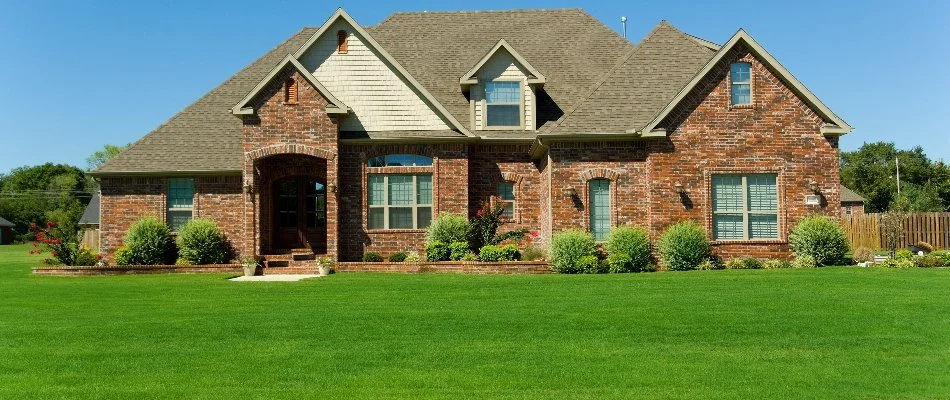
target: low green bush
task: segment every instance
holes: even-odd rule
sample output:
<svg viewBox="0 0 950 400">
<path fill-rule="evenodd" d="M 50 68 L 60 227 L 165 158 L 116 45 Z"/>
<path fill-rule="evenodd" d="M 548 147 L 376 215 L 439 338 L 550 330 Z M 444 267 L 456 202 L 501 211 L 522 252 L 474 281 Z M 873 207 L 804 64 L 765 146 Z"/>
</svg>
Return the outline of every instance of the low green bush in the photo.
<svg viewBox="0 0 950 400">
<path fill-rule="evenodd" d="M 887 268 L 907 269 L 911 268 L 915 268 L 918 266 L 913 259 L 909 258 L 890 258 L 881 263 L 880 262 L 880 266 Z"/>
<path fill-rule="evenodd" d="M 698 265 L 697 265 L 696 269 L 701 270 L 719 270 L 725 268 L 724 264 L 718 260 L 714 258 L 709 259 L 705 260 Z"/>
<path fill-rule="evenodd" d="M 692 221 L 682 221 L 671 226 L 660 236 L 658 247 L 663 264 L 668 270 L 689 270 L 694 269 L 701 263 L 711 258 L 711 245 L 703 229 Z"/>
<path fill-rule="evenodd" d="M 761 269 L 762 263 L 757 259 L 749 257 L 742 257 L 729 260 L 725 263 L 725 269 Z"/>
<path fill-rule="evenodd" d="M 781 269 L 792 268 L 792 264 L 790 261 L 777 259 L 769 259 L 762 263 L 762 268 L 767 269 Z"/>
<path fill-rule="evenodd" d="M 179 228 L 176 241 L 179 251 L 179 256 L 192 264 L 198 265 L 207 264 L 223 264 L 227 258 L 226 242 L 215 221 L 207 218 L 191 219 Z"/>
<path fill-rule="evenodd" d="M 853 253 L 852 258 L 855 262 L 867 262 L 873 260 L 874 252 L 870 249 L 866 247 L 860 247 L 855 249 Z"/>
<path fill-rule="evenodd" d="M 624 273 L 633 271 L 632 262 L 630 256 L 624 253 L 609 253 L 607 259 L 608 269 L 610 273 Z"/>
<path fill-rule="evenodd" d="M 124 266 L 133 265 L 133 259 L 131 253 L 129 249 L 125 247 L 121 247 L 116 250 L 113 257 L 116 265 L 120 266 Z"/>
<path fill-rule="evenodd" d="M 650 269 L 651 260 L 649 235 L 645 229 L 637 227 L 622 226 L 612 229 L 607 237 L 606 248 L 608 255 L 617 254 L 625 254 L 629 260 L 625 271 L 615 271 L 615 265 L 611 263 L 611 272 L 628 272 L 645 271 Z"/>
<path fill-rule="evenodd" d="M 468 242 L 462 241 L 452 242 L 449 246 L 449 260 L 454 261 L 461 261 L 466 255 L 471 253 Z"/>
<path fill-rule="evenodd" d="M 944 265 L 950 267 L 950 250 L 936 250 L 929 254 L 931 256 L 941 259 Z"/>
<path fill-rule="evenodd" d="M 445 261 L 449 260 L 450 252 L 449 246 L 446 242 L 438 241 L 433 241 L 425 245 L 426 261 L 431 262 L 436 262 Z"/>
<path fill-rule="evenodd" d="M 604 273 L 608 271 L 609 267 L 607 263 L 601 261 L 598 257 L 593 255 L 584 256 L 579 259 L 577 268 L 581 272 L 589 274 L 593 274 Z"/>
<path fill-rule="evenodd" d="M 93 266 L 97 264 L 99 260 L 98 256 L 92 253 L 89 249 L 81 248 L 76 254 L 72 264 L 74 266 Z"/>
<path fill-rule="evenodd" d="M 375 252 L 367 252 L 363 254 L 362 261 L 365 262 L 381 262 L 385 259 L 379 253 Z"/>
<path fill-rule="evenodd" d="M 914 259 L 917 267 L 922 268 L 935 268 L 944 267 L 945 264 L 942 258 L 935 256 L 931 253 Z"/>
<path fill-rule="evenodd" d="M 521 253 L 518 249 L 516 245 L 512 244 L 509 244 L 498 247 L 501 254 L 501 261 L 519 261 L 521 258 Z"/>
<path fill-rule="evenodd" d="M 474 253 L 470 252 L 469 252 L 462 257 L 460 261 L 477 261 L 477 257 Z"/>
<path fill-rule="evenodd" d="M 426 233 L 426 244 L 437 242 L 448 243 L 463 242 L 468 243 L 471 231 L 471 224 L 465 216 L 458 214 L 441 214 L 431 222 Z"/>
<path fill-rule="evenodd" d="M 131 265 L 152 265 L 171 264 L 176 258 L 174 245 L 169 227 L 154 217 L 146 217 L 139 220 L 132 225 L 124 237 L 124 246 L 128 248 Z"/>
<path fill-rule="evenodd" d="M 821 266 L 840 264 L 849 250 L 848 240 L 842 227 L 835 221 L 828 217 L 819 215 L 813 215 L 803 219 L 792 231 L 789 235 L 789 243 L 797 256 L 811 256 L 817 265 Z"/>
<path fill-rule="evenodd" d="M 408 254 L 407 252 L 398 252 L 389 256 L 388 261 L 391 262 L 405 262 L 406 258 L 407 258 Z"/>
<path fill-rule="evenodd" d="M 496 262 L 502 260 L 502 253 L 500 248 L 496 246 L 492 245 L 485 245 L 480 249 L 478 257 L 480 261 L 487 262 Z"/>
<path fill-rule="evenodd" d="M 547 253 L 544 248 L 532 245 L 525 248 L 522 252 L 521 260 L 532 261 L 542 260 L 547 257 Z"/>
<path fill-rule="evenodd" d="M 895 253 L 894 258 L 899 259 L 911 260 L 915 256 L 913 252 L 907 249 L 900 249 L 895 251 Z"/>
<path fill-rule="evenodd" d="M 818 266 L 813 256 L 807 255 L 800 255 L 795 257 L 792 263 L 793 268 L 814 268 Z"/>
<path fill-rule="evenodd" d="M 564 230 L 553 235 L 550 250 L 550 259 L 549 268 L 553 271 L 559 273 L 577 273 L 582 272 L 579 262 L 582 257 L 591 256 L 595 255 L 596 249 L 594 238 L 590 233 L 577 230 Z"/>
<path fill-rule="evenodd" d="M 419 254 L 419 253 L 415 251 L 412 251 L 408 252 L 406 257 L 404 261 L 406 262 L 413 263 L 417 263 L 423 261 L 423 259 Z"/>
</svg>

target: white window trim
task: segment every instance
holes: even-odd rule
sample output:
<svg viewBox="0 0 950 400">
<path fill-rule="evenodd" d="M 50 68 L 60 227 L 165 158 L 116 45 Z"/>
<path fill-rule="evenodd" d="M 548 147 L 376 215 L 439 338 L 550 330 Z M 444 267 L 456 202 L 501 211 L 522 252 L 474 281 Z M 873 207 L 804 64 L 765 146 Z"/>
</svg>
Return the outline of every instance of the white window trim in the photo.
<svg viewBox="0 0 950 400">
<path fill-rule="evenodd" d="M 410 174 L 396 173 L 367 173 L 367 230 L 378 231 L 387 230 L 426 229 L 426 227 L 419 227 L 418 220 L 418 208 L 430 208 L 430 221 L 435 218 L 434 211 L 434 205 L 435 183 L 431 173 L 414 173 Z M 402 205 L 389 205 L 389 177 L 394 175 L 408 176 L 412 176 L 412 204 Z M 390 212 L 390 208 L 412 208 L 412 228 L 389 228 L 390 222 L 389 216 Z M 418 176 L 425 175 L 430 176 L 430 182 L 433 186 L 433 201 L 429 204 L 418 204 Z M 374 205 L 369 202 L 369 182 L 372 176 L 383 176 L 383 204 L 379 205 Z M 369 209 L 383 209 L 383 228 L 374 228 L 370 227 Z"/>
<path fill-rule="evenodd" d="M 525 130 L 525 111 L 524 80 L 514 79 L 495 79 L 482 81 L 480 88 L 482 92 L 480 103 L 482 117 L 481 120 L 481 130 Z M 489 126 L 488 121 L 487 85 L 487 84 L 489 82 L 517 82 L 519 85 L 519 103 L 493 103 L 493 105 L 519 105 L 519 125 L 501 126 Z"/>
<path fill-rule="evenodd" d="M 767 172 L 762 173 L 719 173 L 711 175 L 710 188 L 710 205 L 714 204 L 712 180 L 715 176 L 741 176 L 742 200 L 743 211 L 716 211 L 714 207 L 710 207 L 712 211 L 711 231 L 714 242 L 756 241 L 769 241 L 778 240 L 782 237 L 780 215 L 779 210 L 781 207 L 779 196 L 779 179 L 778 174 Z M 770 210 L 759 210 L 753 211 L 749 209 L 748 200 L 748 192 L 749 188 L 747 179 L 749 175 L 762 175 L 760 174 L 776 175 L 776 208 L 774 211 Z M 741 215 L 743 219 L 742 225 L 743 229 L 743 238 L 727 239 L 716 238 L 715 217 L 718 215 Z M 749 225 L 750 215 L 775 215 L 776 224 L 777 228 L 775 237 L 763 238 L 750 238 Z"/>
<path fill-rule="evenodd" d="M 754 103 L 753 88 L 753 66 L 751 62 L 739 60 L 730 64 L 728 75 L 729 87 L 729 106 L 732 107 L 746 108 L 752 106 Z M 737 83 L 732 80 L 732 65 L 736 64 L 745 64 L 749 66 L 749 80 L 746 82 L 741 82 Z M 733 85 L 749 85 L 749 103 L 736 104 L 733 100 Z"/>
</svg>

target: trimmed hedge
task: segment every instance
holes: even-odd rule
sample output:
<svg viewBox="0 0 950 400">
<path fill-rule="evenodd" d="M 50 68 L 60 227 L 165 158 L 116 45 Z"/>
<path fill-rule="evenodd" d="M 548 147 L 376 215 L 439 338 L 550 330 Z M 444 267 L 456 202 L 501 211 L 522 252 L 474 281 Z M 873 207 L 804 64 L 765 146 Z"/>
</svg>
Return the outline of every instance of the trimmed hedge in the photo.
<svg viewBox="0 0 950 400">
<path fill-rule="evenodd" d="M 385 259 L 379 253 L 373 252 L 367 252 L 363 254 L 362 261 L 365 262 L 381 262 Z"/>
<path fill-rule="evenodd" d="M 205 218 L 189 220 L 179 228 L 176 241 L 179 251 L 179 257 L 191 264 L 197 265 L 208 264 L 222 264 L 227 260 L 226 242 L 214 220 Z"/>
<path fill-rule="evenodd" d="M 793 229 L 789 236 L 789 243 L 797 256 L 808 256 L 813 258 L 815 263 L 820 266 L 842 263 L 849 248 L 848 240 L 842 227 L 835 221 L 828 217 L 818 215 L 814 215 L 805 218 Z"/>
<path fill-rule="evenodd" d="M 660 237 L 658 247 L 663 263 L 668 270 L 692 270 L 711 257 L 712 253 L 711 245 L 703 229 L 698 225 L 690 221 L 683 221 L 670 226 Z"/>
<path fill-rule="evenodd" d="M 448 243 L 463 242 L 468 243 L 471 231 L 471 224 L 465 216 L 457 214 L 441 214 L 432 221 L 426 232 L 426 244 L 437 242 Z"/>
<path fill-rule="evenodd" d="M 128 253 L 126 261 L 131 265 L 160 265 L 173 263 L 176 259 L 174 244 L 169 227 L 154 217 L 144 217 L 133 224 L 124 237 L 124 245 L 127 249 Z"/>
<path fill-rule="evenodd" d="M 627 226 L 622 226 L 612 229 L 609 233 L 605 247 L 609 256 L 614 255 L 625 255 L 629 262 L 625 265 L 619 262 L 622 258 L 615 256 L 610 263 L 610 272 L 630 272 L 647 271 L 651 269 L 650 240 L 647 231 L 643 228 Z"/>
<path fill-rule="evenodd" d="M 576 273 L 583 272 L 580 262 L 583 257 L 596 255 L 596 245 L 593 237 L 590 233 L 577 230 L 564 230 L 553 235 L 550 250 L 550 262 L 549 266 L 552 271 L 559 273 Z"/>
</svg>

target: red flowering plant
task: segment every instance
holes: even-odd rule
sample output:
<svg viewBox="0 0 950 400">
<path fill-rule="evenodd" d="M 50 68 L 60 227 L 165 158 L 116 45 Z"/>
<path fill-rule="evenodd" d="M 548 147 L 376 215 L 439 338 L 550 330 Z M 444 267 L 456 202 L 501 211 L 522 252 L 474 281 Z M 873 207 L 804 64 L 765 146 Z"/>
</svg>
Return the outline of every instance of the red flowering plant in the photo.
<svg viewBox="0 0 950 400">
<path fill-rule="evenodd" d="M 486 245 L 495 245 L 508 240 L 520 242 L 530 230 L 523 228 L 517 229 L 500 234 L 497 233 L 500 226 L 510 221 L 502 216 L 505 210 L 504 205 L 498 196 L 494 196 L 482 204 L 475 216 L 471 221 L 472 230 L 471 233 L 471 245 L 472 249 L 476 250 Z"/>
<path fill-rule="evenodd" d="M 50 264 L 60 263 L 64 265 L 86 265 L 91 262 L 93 264 L 101 258 L 93 255 L 87 249 L 80 249 L 74 238 L 72 239 L 65 238 L 55 229 L 57 225 L 53 222 L 47 222 L 45 226 L 41 226 L 34 223 L 30 225 L 30 230 L 34 235 L 33 249 L 28 252 L 31 254 L 41 254 L 48 251 L 52 258 L 43 259 L 45 263 Z"/>
</svg>

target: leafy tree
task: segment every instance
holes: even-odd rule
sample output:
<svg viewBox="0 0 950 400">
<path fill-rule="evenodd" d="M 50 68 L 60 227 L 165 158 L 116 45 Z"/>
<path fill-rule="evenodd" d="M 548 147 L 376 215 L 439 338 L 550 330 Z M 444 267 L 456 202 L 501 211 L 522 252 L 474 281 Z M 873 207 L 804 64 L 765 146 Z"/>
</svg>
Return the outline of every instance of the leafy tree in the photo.
<svg viewBox="0 0 950 400">
<path fill-rule="evenodd" d="M 922 186 L 909 183 L 902 183 L 901 193 L 895 197 L 890 206 L 891 211 L 892 210 L 908 213 L 919 212 L 939 212 L 946 211 L 945 204 L 937 190 L 936 184 L 927 184 Z"/>
<path fill-rule="evenodd" d="M 126 149 L 130 145 L 119 146 L 107 144 L 102 148 L 104 149 L 94 152 L 93 154 L 86 158 L 87 166 L 87 171 L 93 171 Z"/>
<path fill-rule="evenodd" d="M 898 150 L 892 142 L 864 143 L 860 149 L 852 152 L 843 152 L 841 156 L 841 183 L 865 196 L 868 201 L 866 205 L 869 212 L 880 212 L 888 210 L 892 206 L 909 203 L 905 200 L 902 204 L 895 202 L 897 194 L 896 170 L 895 159 L 899 159 L 900 165 L 901 191 L 909 190 L 908 197 L 921 192 L 930 197 L 916 205 L 907 206 L 929 209 L 944 209 L 950 202 L 950 169 L 941 162 L 934 163 L 924 153 L 922 148 L 918 146 L 910 150 Z"/>
<path fill-rule="evenodd" d="M 55 222 L 60 235 L 75 235 L 78 229 L 78 221 L 91 196 L 88 189 L 88 182 L 82 170 L 72 166 L 61 164 L 46 163 L 38 166 L 15 168 L 0 180 L 0 214 L 15 224 L 14 231 L 21 235 L 27 234 L 30 224 L 44 225 L 48 221 Z"/>
</svg>

